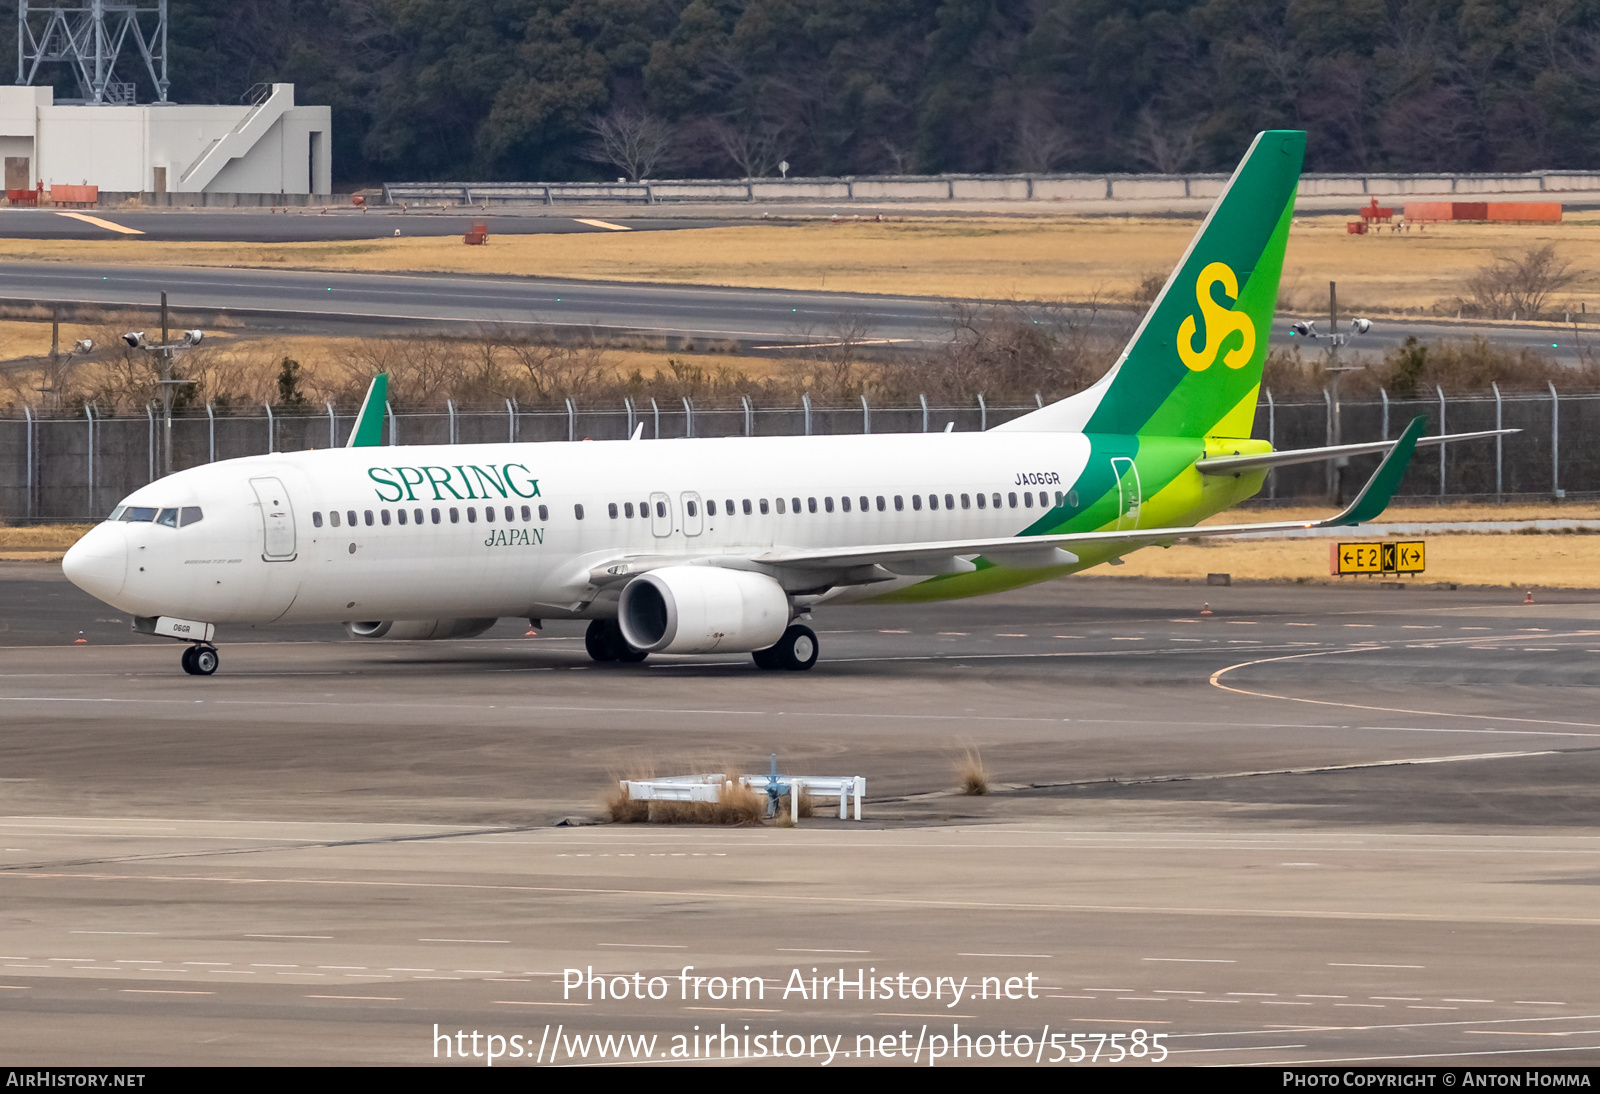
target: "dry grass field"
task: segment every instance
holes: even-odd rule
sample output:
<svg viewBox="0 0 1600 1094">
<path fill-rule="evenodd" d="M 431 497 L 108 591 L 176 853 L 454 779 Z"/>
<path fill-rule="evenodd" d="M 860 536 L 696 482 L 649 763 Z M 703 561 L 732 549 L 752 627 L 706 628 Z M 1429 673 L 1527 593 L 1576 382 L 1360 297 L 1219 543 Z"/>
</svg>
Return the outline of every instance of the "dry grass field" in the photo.
<svg viewBox="0 0 1600 1094">
<path fill-rule="evenodd" d="M 454 237 L 380 239 L 360 242 L 257 244 L 152 241 L 129 238 L 99 241 L 0 240 L 0 261 L 90 262 L 534 275 L 1002 299 L 1127 301 L 1146 277 L 1170 271 L 1198 226 L 1193 219 L 1081 217 L 905 218 L 884 221 L 812 220 L 694 230 L 564 235 L 492 235 L 486 247 L 467 247 Z M 1344 215 L 1300 217 L 1292 230 L 1281 293 L 1287 306 L 1313 309 L 1326 303 L 1326 281 L 1338 280 L 1343 307 L 1375 314 L 1425 311 L 1460 294 L 1466 277 L 1501 255 L 1518 256 L 1550 242 L 1580 275 L 1557 305 L 1590 301 L 1600 307 L 1600 219 L 1576 217 L 1560 225 L 1431 225 L 1408 233 L 1346 234 Z"/>
<path fill-rule="evenodd" d="M 1442 582 L 1483 586 L 1600 588 L 1600 536 L 1577 534 L 1463 534 L 1427 536 L 1427 573 L 1401 580 L 1419 584 Z M 1169 549 L 1147 549 L 1130 554 L 1120 568 L 1098 567 L 1089 573 L 1120 578 L 1144 577 L 1203 581 L 1208 573 L 1228 573 L 1236 580 L 1265 581 L 1354 582 L 1383 579 L 1351 576 L 1336 578 L 1329 575 L 1329 540 L 1267 540 L 1259 542 L 1237 541 L 1177 545 Z M 1350 541 L 1371 540 L 1354 529 Z"/>
</svg>

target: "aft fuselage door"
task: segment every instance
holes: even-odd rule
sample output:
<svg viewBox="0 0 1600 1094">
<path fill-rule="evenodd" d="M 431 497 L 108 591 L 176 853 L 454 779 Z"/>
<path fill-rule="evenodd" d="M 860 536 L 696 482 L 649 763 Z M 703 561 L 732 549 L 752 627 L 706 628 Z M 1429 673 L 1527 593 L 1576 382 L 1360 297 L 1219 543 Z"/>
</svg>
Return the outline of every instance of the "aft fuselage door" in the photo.
<svg viewBox="0 0 1600 1094">
<path fill-rule="evenodd" d="M 1111 460 L 1113 471 L 1117 476 L 1119 496 L 1119 514 L 1117 530 L 1130 530 L 1139 527 L 1140 509 L 1142 500 L 1139 476 L 1136 464 L 1133 459 L 1125 457 L 1116 457 Z"/>
<path fill-rule="evenodd" d="M 650 495 L 651 525 L 653 534 L 658 537 L 668 536 L 672 533 L 674 525 L 671 501 L 668 495 L 662 492 L 657 492 Z"/>
<path fill-rule="evenodd" d="M 688 536 L 695 536 L 701 534 L 703 527 L 702 499 L 698 493 L 692 492 L 684 492 L 681 496 L 681 501 L 683 508 L 683 531 Z"/>
<path fill-rule="evenodd" d="M 262 477 L 249 480 L 260 506 L 263 523 L 264 541 L 262 557 L 267 561 L 290 561 L 296 557 L 296 534 L 294 517 L 288 494 L 281 480 L 275 477 Z"/>
</svg>

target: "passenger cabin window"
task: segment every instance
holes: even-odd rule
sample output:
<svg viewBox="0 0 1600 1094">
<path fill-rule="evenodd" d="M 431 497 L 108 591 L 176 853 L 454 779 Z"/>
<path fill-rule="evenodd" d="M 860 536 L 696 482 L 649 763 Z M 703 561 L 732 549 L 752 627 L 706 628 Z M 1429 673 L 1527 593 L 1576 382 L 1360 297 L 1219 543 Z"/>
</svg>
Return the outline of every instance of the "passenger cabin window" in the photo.
<svg viewBox="0 0 1600 1094">
<path fill-rule="evenodd" d="M 1011 492 L 1007 495 L 1010 508 L 1016 508 L 1018 504 L 1018 500 L 1015 492 Z"/>
<path fill-rule="evenodd" d="M 486 506 L 484 510 L 484 518 L 486 522 L 492 523 L 495 519 L 495 508 L 492 506 Z"/>
<path fill-rule="evenodd" d="M 917 511 L 921 511 L 922 507 L 922 496 L 914 493 L 911 497 L 912 510 Z M 897 509 L 899 500 L 897 496 Z"/>
<path fill-rule="evenodd" d="M 939 500 L 937 494 L 930 494 L 928 497 L 928 502 L 930 510 L 937 510 L 939 507 Z"/>
<path fill-rule="evenodd" d="M 460 512 L 458 508 L 454 507 L 450 507 L 448 511 L 449 512 L 450 522 L 453 524 L 460 522 Z"/>
<path fill-rule="evenodd" d="M 176 508 L 161 509 L 156 519 L 156 523 L 159 525 L 176 529 L 177 525 L 179 512 Z"/>
<path fill-rule="evenodd" d="M 513 507 L 509 505 L 504 507 L 504 520 L 509 523 L 515 519 L 515 513 Z"/>
<path fill-rule="evenodd" d="M 725 499 L 725 514 L 731 516 L 735 514 L 735 503 L 733 499 Z M 748 512 L 748 501 L 745 502 L 746 512 Z"/>
<path fill-rule="evenodd" d="M 368 510 L 363 513 L 365 525 L 370 527 L 374 525 L 374 514 L 372 510 Z"/>
<path fill-rule="evenodd" d="M 1001 495 L 995 492 L 992 496 L 992 504 L 994 508 L 999 509 L 1002 507 Z"/>
<path fill-rule="evenodd" d="M 391 515 L 389 510 L 385 509 L 380 512 L 381 521 L 382 525 L 387 526 L 391 525 Z"/>
<path fill-rule="evenodd" d="M 843 512 L 851 512 L 851 500 L 849 496 L 842 496 L 840 500 L 841 507 Z"/>
<path fill-rule="evenodd" d="M 659 518 L 664 518 L 667 516 L 666 503 L 662 501 L 655 502 L 656 516 Z"/>
<path fill-rule="evenodd" d="M 441 523 L 441 511 L 437 508 L 431 508 L 430 513 L 432 523 L 436 525 Z"/>
<path fill-rule="evenodd" d="M 476 523 L 477 519 L 477 511 L 475 507 L 467 507 L 466 510 L 467 519 L 469 523 Z"/>
<path fill-rule="evenodd" d="M 801 512 L 801 503 L 798 497 L 791 498 L 792 511 L 797 515 Z"/>
<path fill-rule="evenodd" d="M 695 501 L 691 500 L 687 500 L 685 503 L 686 512 L 689 517 L 695 517 L 697 514 L 697 505 Z"/>
<path fill-rule="evenodd" d="M 331 526 L 335 528 L 340 527 L 341 523 L 339 511 L 329 511 L 329 521 Z"/>
<path fill-rule="evenodd" d="M 580 521 L 584 519 L 584 509 L 582 503 L 574 504 L 574 511 L 575 519 Z"/>
<path fill-rule="evenodd" d="M 608 503 L 608 516 L 612 519 L 617 519 L 619 515 L 619 509 L 617 503 Z"/>
<path fill-rule="evenodd" d="M 399 509 L 396 514 L 398 522 L 401 526 L 405 526 L 407 523 L 407 511 L 403 509 Z"/>
<path fill-rule="evenodd" d="M 542 504 L 538 506 L 538 517 L 541 522 L 546 522 L 548 519 L 548 509 L 546 505 Z"/>
<path fill-rule="evenodd" d="M 986 508 L 986 496 L 980 492 L 976 497 L 977 507 L 981 510 Z"/>
<path fill-rule="evenodd" d="M 752 504 L 750 499 L 743 499 L 742 504 L 742 511 L 744 515 L 752 515 Z M 762 512 L 766 513 L 766 503 L 763 499 L 762 508 Z"/>
<path fill-rule="evenodd" d="M 807 509 L 809 513 L 815 514 L 818 510 L 817 500 L 814 496 L 807 499 Z"/>
<path fill-rule="evenodd" d="M 834 510 L 834 499 L 830 496 L 824 498 L 824 508 L 826 512 L 832 513 Z M 812 511 L 815 511 L 815 507 L 813 503 Z"/>
<path fill-rule="evenodd" d="M 769 512 L 769 504 L 767 498 L 763 498 L 759 500 L 759 510 L 762 515 L 767 515 Z M 779 513 L 782 513 L 782 500 L 778 499 Z"/>
<path fill-rule="evenodd" d="M 314 511 L 312 514 L 312 523 L 315 528 L 321 528 L 323 525 L 323 517 L 320 511 Z"/>
<path fill-rule="evenodd" d="M 1030 491 L 1026 491 L 1023 495 L 1024 504 L 1026 508 L 1033 508 L 1033 493 Z"/>
<path fill-rule="evenodd" d="M 953 495 L 947 493 L 944 497 L 945 508 L 948 509 L 953 510 L 955 507 Z"/>
<path fill-rule="evenodd" d="M 860 511 L 865 512 L 869 511 L 869 500 L 867 496 L 859 496 L 859 505 Z"/>
<path fill-rule="evenodd" d="M 203 514 L 200 507 L 183 507 L 181 510 L 180 523 L 180 527 L 186 527 L 199 522 L 203 519 Z"/>
<path fill-rule="evenodd" d="M 624 516 L 629 519 L 633 518 L 635 514 L 634 510 L 634 506 L 632 502 L 626 502 L 623 507 L 624 511 Z"/>
<path fill-rule="evenodd" d="M 784 499 L 780 497 L 775 500 L 777 514 L 781 515 L 785 514 L 785 508 L 786 504 Z M 763 499 L 763 512 L 764 510 L 765 502 Z"/>
<path fill-rule="evenodd" d="M 880 512 L 884 512 L 886 508 L 885 497 L 881 495 L 876 497 L 876 509 Z"/>
<path fill-rule="evenodd" d="M 894 498 L 894 507 L 896 511 L 903 511 L 904 505 L 903 500 L 903 496 L 897 495 Z"/>
<path fill-rule="evenodd" d="M 1078 495 L 1075 489 L 1067 492 L 1066 501 L 1069 507 L 1075 508 L 1079 505 Z"/>
<path fill-rule="evenodd" d="M 717 516 L 717 502 L 713 499 L 708 499 L 706 502 L 706 511 L 708 516 Z"/>
<path fill-rule="evenodd" d="M 413 511 L 414 524 L 421 525 L 424 523 L 424 514 L 422 508 L 418 508 Z M 437 523 L 437 511 L 435 511 L 435 523 Z"/>
<path fill-rule="evenodd" d="M 356 511 L 350 510 L 346 512 L 348 525 L 354 528 L 357 524 L 357 516 Z"/>
</svg>

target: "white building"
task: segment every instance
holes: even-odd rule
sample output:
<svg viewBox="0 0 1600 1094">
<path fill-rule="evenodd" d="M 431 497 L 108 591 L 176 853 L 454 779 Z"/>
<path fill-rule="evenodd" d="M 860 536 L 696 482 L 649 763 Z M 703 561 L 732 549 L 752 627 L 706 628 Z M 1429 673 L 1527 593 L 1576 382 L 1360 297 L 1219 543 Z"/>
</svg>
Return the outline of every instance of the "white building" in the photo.
<svg viewBox="0 0 1600 1094">
<path fill-rule="evenodd" d="M 169 193 L 321 195 L 331 193 L 331 110 L 325 106 L 295 106 L 293 84 L 279 83 L 255 105 L 55 105 L 50 87 L 0 86 L 0 147 L 7 189 L 30 189 L 36 186 L 96 184 L 103 193 Z"/>
</svg>

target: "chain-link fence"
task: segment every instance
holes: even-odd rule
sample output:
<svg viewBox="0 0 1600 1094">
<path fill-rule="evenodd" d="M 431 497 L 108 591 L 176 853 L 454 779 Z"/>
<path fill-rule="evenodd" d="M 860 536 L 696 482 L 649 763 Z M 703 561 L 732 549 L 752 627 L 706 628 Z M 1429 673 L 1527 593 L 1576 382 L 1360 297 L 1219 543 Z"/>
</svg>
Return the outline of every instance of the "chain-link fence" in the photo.
<svg viewBox="0 0 1600 1094">
<path fill-rule="evenodd" d="M 253 413 L 207 408 L 174 417 L 169 438 L 158 410 L 135 417 L 102 417 L 92 405 L 73 415 L 0 417 L 0 522 L 97 520 L 125 495 L 160 476 L 170 443 L 173 470 L 238 456 L 342 446 L 348 438 L 355 416 L 326 407 L 321 413 L 290 413 L 265 407 Z M 1420 451 L 1401 486 L 1400 495 L 1427 497 L 1542 495 L 1600 490 L 1600 395 L 1549 394 L 1345 402 L 1338 407 L 1338 439 L 1345 443 L 1392 438 L 1418 413 L 1428 416 L 1431 432 L 1520 428 L 1523 432 L 1501 439 L 1469 442 Z M 1036 408 L 973 405 L 817 406 L 759 407 L 750 402 L 701 409 L 687 399 L 671 405 L 649 400 L 616 407 L 566 406 L 528 410 L 513 404 L 388 413 L 383 442 L 403 445 L 628 438 L 638 428 L 644 438 L 850 434 L 987 429 Z M 1256 414 L 1255 433 L 1281 449 L 1332 445 L 1336 435 L 1333 399 L 1283 404 L 1264 396 Z M 1331 490 L 1330 471 L 1320 463 L 1273 471 L 1261 496 L 1283 500 L 1324 498 Z M 1378 457 L 1353 459 L 1345 482 L 1354 483 L 1370 472 Z"/>
</svg>

